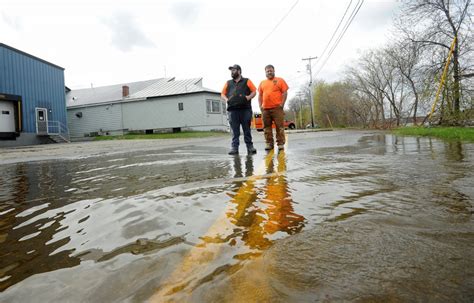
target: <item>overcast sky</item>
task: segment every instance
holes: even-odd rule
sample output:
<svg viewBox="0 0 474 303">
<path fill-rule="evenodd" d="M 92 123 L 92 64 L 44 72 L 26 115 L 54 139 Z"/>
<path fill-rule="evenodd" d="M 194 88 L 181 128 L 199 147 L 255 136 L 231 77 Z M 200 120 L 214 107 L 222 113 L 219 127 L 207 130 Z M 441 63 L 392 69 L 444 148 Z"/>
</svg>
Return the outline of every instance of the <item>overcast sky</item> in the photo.
<svg viewBox="0 0 474 303">
<path fill-rule="evenodd" d="M 277 75 L 286 79 L 290 86 L 290 96 L 294 95 L 309 78 L 303 57 L 321 56 L 349 4 L 348 17 L 357 4 L 358 0 L 290 0 L 284 1 L 250 0 L 230 1 L 102 0 L 0 0 L 0 41 L 11 46 L 65 68 L 66 85 L 73 89 L 140 81 L 168 76 L 180 79 L 202 77 L 204 86 L 219 91 L 230 76 L 229 65 L 241 64 L 244 76 L 250 78 L 257 86 L 264 77 L 264 65 L 271 64 L 275 65 Z M 332 55 L 322 67 L 325 57 L 318 61 L 313 61 L 313 74 L 316 78 L 332 81 L 342 78 L 342 72 L 346 64 L 357 58 L 362 51 L 379 46 L 388 40 L 392 23 L 392 18 L 399 5 L 395 0 L 365 0 L 360 10 Z"/>
</svg>

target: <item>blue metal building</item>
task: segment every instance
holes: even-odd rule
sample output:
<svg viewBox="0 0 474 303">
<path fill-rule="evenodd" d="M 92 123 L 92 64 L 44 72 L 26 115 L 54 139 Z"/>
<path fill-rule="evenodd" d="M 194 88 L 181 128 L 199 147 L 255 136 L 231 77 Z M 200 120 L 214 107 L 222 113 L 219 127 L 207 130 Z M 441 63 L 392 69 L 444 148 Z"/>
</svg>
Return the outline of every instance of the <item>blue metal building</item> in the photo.
<svg viewBox="0 0 474 303">
<path fill-rule="evenodd" d="M 0 43 L 0 146 L 12 146 L 64 141 L 68 141 L 67 118 L 65 95 L 64 68 L 58 66 L 7 45 Z"/>
</svg>

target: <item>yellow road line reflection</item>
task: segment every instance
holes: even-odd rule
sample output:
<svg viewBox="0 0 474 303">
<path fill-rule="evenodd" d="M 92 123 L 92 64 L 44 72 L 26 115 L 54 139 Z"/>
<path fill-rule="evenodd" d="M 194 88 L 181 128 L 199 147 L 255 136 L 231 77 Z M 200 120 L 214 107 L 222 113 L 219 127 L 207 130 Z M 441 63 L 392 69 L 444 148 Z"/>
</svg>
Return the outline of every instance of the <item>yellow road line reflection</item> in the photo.
<svg viewBox="0 0 474 303">
<path fill-rule="evenodd" d="M 181 263 L 162 285 L 160 289 L 149 299 L 154 302 L 164 302 L 170 299 L 180 301 L 184 300 L 197 287 L 203 283 L 208 282 L 223 272 L 231 274 L 237 271 L 243 266 L 242 262 L 259 255 L 272 244 L 271 236 L 279 231 L 292 234 L 301 230 L 304 225 L 304 217 L 294 213 L 285 174 L 286 170 L 286 155 L 284 151 L 280 151 L 276 157 L 278 161 L 276 171 L 274 165 L 275 153 L 272 149 L 266 156 L 263 162 L 254 173 L 244 181 L 227 206 L 225 211 L 210 227 L 205 235 L 201 237 L 202 242 L 191 249 Z M 266 290 L 259 287 L 260 298 L 265 294 Z"/>
</svg>

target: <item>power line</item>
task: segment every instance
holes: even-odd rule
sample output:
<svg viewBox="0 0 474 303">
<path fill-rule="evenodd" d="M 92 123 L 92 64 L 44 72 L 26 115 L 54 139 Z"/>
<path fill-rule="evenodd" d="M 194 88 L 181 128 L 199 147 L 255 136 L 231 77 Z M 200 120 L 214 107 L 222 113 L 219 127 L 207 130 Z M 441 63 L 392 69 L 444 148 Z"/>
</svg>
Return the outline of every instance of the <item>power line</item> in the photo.
<svg viewBox="0 0 474 303">
<path fill-rule="evenodd" d="M 291 12 L 297 4 L 298 4 L 299 0 L 297 0 L 287 12 L 281 19 L 267 35 L 258 45 L 250 54 L 252 54 L 268 39 L 278 27 L 286 18 Z"/>
<path fill-rule="evenodd" d="M 327 62 L 342 39 L 345 33 L 360 9 L 364 1 L 365 0 L 360 0 L 356 5 L 351 14 L 346 22 L 342 31 L 339 35 L 328 54 L 325 60 L 317 71 L 315 75 L 315 78 L 323 68 Z"/>
<path fill-rule="evenodd" d="M 363 4 L 364 0 L 358 0 L 358 1 L 344 25 L 342 30 L 339 34 L 329 53 L 321 66 L 316 73 L 315 77 L 319 73 L 326 63 L 332 54 L 342 38 Z M 324 56 L 324 54 L 330 45 L 339 29 L 347 14 L 350 8 L 353 1 L 351 0 L 346 8 L 344 13 L 332 35 L 329 41 L 317 61 L 315 59 L 315 63 L 310 65 L 310 68 L 314 68 L 321 60 Z M 303 74 L 295 77 L 291 78 L 291 80 L 302 78 Z M 311 82 L 312 73 L 309 81 Z"/>
<path fill-rule="evenodd" d="M 331 56 L 337 46 L 342 39 L 345 33 L 355 17 L 359 11 L 364 2 L 364 0 L 360 0 L 356 5 L 351 14 L 343 29 L 343 30 L 339 35 L 336 41 L 332 47 L 328 55 L 325 60 L 316 73 L 315 76 L 316 77 L 325 65 L 328 60 Z"/>
<path fill-rule="evenodd" d="M 357 9 L 353 11 L 350 17 L 350 21 L 347 23 L 346 24 L 341 35 L 339 37 L 335 44 L 331 49 L 329 55 L 330 57 L 332 53 L 337 46 L 340 40 L 342 40 L 343 37 L 346 31 L 350 25 L 360 9 L 364 1 L 365 0 L 361 0 L 359 5 L 359 3 L 355 6 L 360 5 L 357 8 Z"/>
<path fill-rule="evenodd" d="M 325 53 L 332 41 L 339 28 L 347 13 L 352 3 L 352 0 L 350 0 L 350 1 L 340 21 L 332 35 L 330 39 L 320 56 L 321 59 L 323 57 Z M 316 65 L 318 61 L 316 61 L 315 64 Z"/>
</svg>

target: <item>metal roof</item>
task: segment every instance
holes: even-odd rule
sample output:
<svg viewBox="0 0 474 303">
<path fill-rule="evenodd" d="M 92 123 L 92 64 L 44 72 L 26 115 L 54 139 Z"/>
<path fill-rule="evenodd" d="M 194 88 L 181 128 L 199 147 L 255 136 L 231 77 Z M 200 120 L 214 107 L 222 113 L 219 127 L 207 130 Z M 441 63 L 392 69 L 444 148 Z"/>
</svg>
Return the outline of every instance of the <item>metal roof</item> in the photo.
<svg viewBox="0 0 474 303">
<path fill-rule="evenodd" d="M 66 94 L 67 107 L 80 107 L 90 105 L 98 105 L 104 103 L 128 102 L 135 101 L 144 100 L 149 98 L 184 94 L 200 92 L 204 92 L 219 93 L 216 91 L 202 87 L 202 78 L 194 78 L 182 80 L 175 80 L 175 78 L 158 78 L 144 81 L 121 84 L 92 88 L 72 90 Z M 122 95 L 122 86 L 129 86 L 129 96 L 124 98 Z"/>
</svg>

